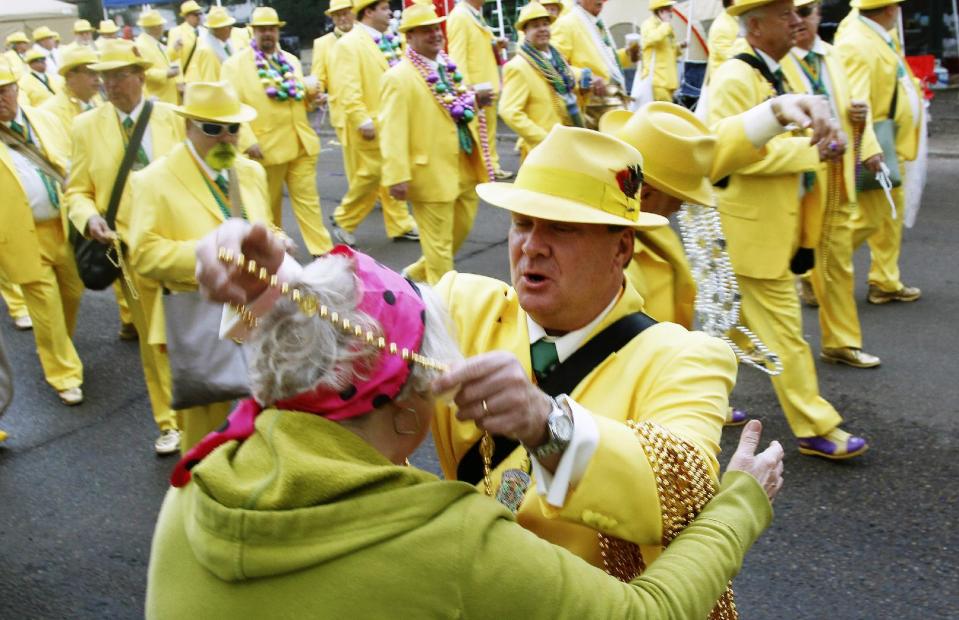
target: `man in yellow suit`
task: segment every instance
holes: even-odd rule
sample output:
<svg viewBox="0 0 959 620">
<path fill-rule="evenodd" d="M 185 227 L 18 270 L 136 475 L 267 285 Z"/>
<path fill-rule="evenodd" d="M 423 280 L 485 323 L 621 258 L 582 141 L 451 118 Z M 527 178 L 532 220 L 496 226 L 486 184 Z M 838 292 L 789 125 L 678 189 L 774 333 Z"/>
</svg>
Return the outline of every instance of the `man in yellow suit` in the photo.
<svg viewBox="0 0 959 620">
<path fill-rule="evenodd" d="M 338 242 L 353 246 L 356 242 L 354 231 L 372 211 L 379 197 L 387 236 L 395 240 L 419 241 L 415 223 L 409 213 L 405 201 L 396 200 L 382 184 L 382 156 L 380 152 L 380 138 L 383 128 L 377 126 L 376 120 L 380 105 L 380 84 L 383 74 L 402 57 L 398 38 L 387 32 L 391 13 L 388 0 L 357 0 L 353 7 L 358 23 L 336 43 L 331 52 L 331 59 L 335 68 L 329 75 L 329 83 L 344 116 L 344 129 L 342 135 L 344 158 L 350 161 L 347 165 L 349 188 L 332 216 L 334 236 Z"/>
<path fill-rule="evenodd" d="M 640 31 L 643 47 L 642 53 L 643 57 L 641 79 L 645 79 L 651 70 L 653 74 L 652 85 L 654 100 L 672 102 L 675 90 L 679 87 L 677 62 L 680 46 L 676 43 L 672 23 L 672 8 L 675 4 L 674 0 L 650 0 L 649 9 L 651 14 L 643 23 Z"/>
<path fill-rule="evenodd" d="M 62 89 L 62 79 L 59 75 L 50 76 L 46 71 L 46 56 L 41 50 L 31 49 L 25 55 L 26 70 L 19 81 L 22 101 L 33 107 L 38 107 L 56 95 Z"/>
<path fill-rule="evenodd" d="M 24 56 L 30 48 L 30 41 L 24 31 L 17 31 L 8 35 L 5 40 L 5 44 L 8 49 L 2 54 L 16 75 L 18 75 L 27 70 Z"/>
<path fill-rule="evenodd" d="M 150 10 L 141 14 L 137 23 L 144 30 L 135 40 L 137 48 L 146 60 L 150 61 L 151 65 L 146 71 L 146 97 L 172 104 L 177 104 L 177 94 L 176 79 L 179 74 L 179 68 L 172 64 L 165 45 L 160 40 L 166 23 L 160 13 L 154 10 Z"/>
<path fill-rule="evenodd" d="M 101 21 L 97 30 L 98 38 L 96 39 L 95 46 L 98 51 L 102 52 L 104 48 L 109 42 L 118 38 L 119 28 L 115 22 L 111 19 L 101 20 Z"/>
<path fill-rule="evenodd" d="M 200 35 L 195 53 L 186 76 L 186 82 L 219 82 L 222 63 L 232 55 L 245 47 L 249 42 L 239 35 L 242 31 L 233 27 L 236 21 L 223 7 L 212 6 L 206 18 L 206 32 Z"/>
<path fill-rule="evenodd" d="M 326 103 L 329 114 L 329 122 L 334 129 L 341 146 L 344 142 L 344 115 L 338 93 L 333 92 L 331 86 L 333 74 L 332 51 L 335 45 L 340 39 L 354 28 L 355 18 L 351 0 L 334 0 L 325 12 L 334 24 L 334 30 L 314 40 L 311 70 L 310 74 L 317 80 L 317 88 L 326 95 Z M 345 174 L 348 180 L 352 177 L 350 160 L 344 147 L 343 155 Z"/>
<path fill-rule="evenodd" d="M 84 19 L 79 19 L 74 23 L 73 28 L 74 40 L 70 43 L 63 47 L 62 52 L 78 47 L 87 47 L 94 50 L 94 42 L 93 37 L 95 30 L 89 21 Z"/>
<path fill-rule="evenodd" d="M 801 315 L 792 272 L 809 269 L 800 250 L 800 203 L 802 191 L 817 191 L 809 182 L 823 159 L 838 156 L 845 145 L 839 140 L 813 148 L 805 136 L 779 136 L 766 144 L 767 156 L 761 161 L 738 170 L 719 193 L 718 206 L 732 264 L 742 294 L 742 321 L 782 362 L 782 372 L 771 381 L 791 429 L 799 439 L 799 452 L 834 459 L 855 457 L 869 449 L 866 441 L 839 428 L 843 418 L 820 394 L 811 352 L 802 332 Z M 713 127 L 723 119 L 740 113 L 785 90 L 780 61 L 789 53 L 800 21 L 790 0 L 741 0 L 727 10 L 738 18 L 747 36 L 741 47 L 742 55 L 727 60 L 711 78 L 709 89 L 709 121 Z"/>
<path fill-rule="evenodd" d="M 889 32 L 897 27 L 900 9 L 898 0 L 858 0 L 852 5 L 859 9 L 859 16 L 851 21 L 836 40 L 836 49 L 842 59 L 848 75 L 852 96 L 868 102 L 871 119 L 861 130 L 865 139 L 874 126 L 885 121 L 895 121 L 894 141 L 901 179 L 905 180 L 905 162 L 917 158 L 920 131 L 923 126 L 924 104 L 916 79 Z M 905 285 L 901 280 L 899 266 L 904 210 L 904 185 L 891 190 L 896 212 L 895 217 L 882 189 L 872 189 L 859 192 L 859 209 L 854 224 L 854 248 L 868 240 L 872 260 L 868 278 L 869 288 L 867 300 L 874 304 L 916 301 L 922 293 L 919 288 Z"/>
<path fill-rule="evenodd" d="M 521 138 L 520 147 L 521 161 L 525 159 L 529 151 L 541 142 L 555 125 L 577 126 L 582 127 L 584 123 L 577 99 L 578 81 L 575 73 L 556 48 L 550 45 L 551 25 L 556 19 L 544 6 L 536 2 L 531 2 L 522 9 L 515 26 L 524 36 L 519 53 L 504 66 L 504 82 L 500 102 L 500 115 L 508 126 Z"/>
<path fill-rule="evenodd" d="M 204 30 L 201 26 L 203 11 L 199 4 L 193 0 L 188 0 L 180 5 L 180 15 L 183 21 L 168 32 L 167 41 L 167 49 L 171 62 L 176 64 L 180 70 L 179 84 L 178 89 L 182 92 L 186 77 L 195 58 L 199 39 Z"/>
<path fill-rule="evenodd" d="M 448 16 L 446 25 L 449 54 L 457 64 L 466 84 L 470 86 L 481 84 L 493 93 L 494 103 L 484 109 L 488 136 L 490 136 L 490 152 L 496 178 L 502 180 L 512 178 L 513 173 L 501 169 L 495 140 L 497 121 L 497 104 L 501 87 L 499 67 L 499 58 L 506 48 L 507 43 L 506 39 L 497 37 L 483 16 L 482 9 L 485 0 L 459 0 Z"/>
<path fill-rule="evenodd" d="M 256 119 L 250 124 L 257 142 L 246 150 L 248 155 L 262 164 L 266 170 L 270 193 L 272 221 L 275 226 L 282 227 L 282 191 L 285 184 L 307 250 L 313 255 L 320 255 L 331 249 L 333 244 L 323 223 L 316 183 L 316 167 L 320 147 L 318 138 L 307 117 L 307 110 L 313 103 L 317 93 L 305 87 L 299 60 L 279 48 L 279 29 L 286 23 L 280 21 L 275 9 L 259 6 L 253 13 L 251 23 L 254 30 L 254 39 L 249 47 L 233 55 L 222 64 L 221 79 L 231 83 L 242 101 L 257 111 Z"/>
<path fill-rule="evenodd" d="M 822 341 L 821 360 L 860 368 L 870 368 L 880 365 L 880 358 L 862 351 L 862 336 L 854 294 L 853 235 L 853 219 L 856 213 L 856 150 L 849 147 L 840 162 L 830 164 L 831 168 L 818 170 L 819 199 L 815 204 L 803 204 L 803 230 L 810 240 L 802 244 L 816 248 L 816 268 L 799 278 L 804 301 L 810 297 L 808 289 L 813 290 L 812 301 L 818 303 Z M 820 39 L 817 34 L 820 21 L 820 6 L 818 0 L 796 0 L 797 11 L 803 23 L 796 36 L 796 45 L 783 62 L 783 70 L 791 83 L 803 84 L 806 93 L 827 97 L 847 136 L 855 136 L 855 122 L 863 123 L 868 113 L 866 102 L 853 100 L 842 61 L 833 47 Z M 863 166 L 875 173 L 880 169 L 882 151 L 872 131 L 864 133 L 860 149 Z"/>
<path fill-rule="evenodd" d="M 613 85 L 622 93 L 627 93 L 623 69 L 637 62 L 640 56 L 640 48 L 636 46 L 620 49 L 614 47 L 610 32 L 599 15 L 606 0 L 578 0 L 571 9 L 558 19 L 552 30 L 552 43 L 568 61 L 573 66 L 579 69 L 587 68 L 591 71 L 594 88 L 598 94 L 604 93 L 606 85 Z"/>
<path fill-rule="evenodd" d="M 71 340 L 83 290 L 66 234 L 64 213 L 61 209 L 61 181 L 68 169 L 69 142 L 56 117 L 44 111 L 20 105 L 16 74 L 5 64 L 0 64 L 0 191 L 5 198 L 0 203 L 0 220 L 3 224 L 0 234 L 0 279 L 7 283 L 19 285 L 32 321 L 37 350 L 46 380 L 66 406 L 82 403 L 83 367 Z"/>
<path fill-rule="evenodd" d="M 44 103 L 41 107 L 56 116 L 67 135 L 71 136 L 74 120 L 77 116 L 102 104 L 102 99 L 99 94 L 101 84 L 98 74 L 90 67 L 97 62 L 97 53 L 90 48 L 77 46 L 66 50 L 61 58 L 60 73 L 64 80 L 63 86 L 59 93 Z"/>
<path fill-rule="evenodd" d="M 34 42 L 33 49 L 42 52 L 46 57 L 46 72 L 56 75 L 59 74 L 60 62 L 60 51 L 57 46 L 59 39 L 59 34 L 51 29 L 47 26 L 41 26 L 34 29 L 32 35 Z"/>
<path fill-rule="evenodd" d="M 383 156 L 382 183 L 388 186 L 393 197 L 401 201 L 409 200 L 419 229 L 423 256 L 405 270 L 412 279 L 434 283 L 453 268 L 454 256 L 470 232 L 478 205 L 475 189 L 477 183 L 493 176 L 487 144 L 477 130 L 478 116 L 475 99 L 462 83 L 463 79 L 454 62 L 442 52 L 444 38 L 440 24 L 446 19 L 437 16 L 431 5 L 414 4 L 404 10 L 399 30 L 406 35 L 408 48 L 404 58 L 383 74 L 377 126 L 381 129 L 380 146 Z"/>
<path fill-rule="evenodd" d="M 131 183 L 133 203 L 143 211 L 130 225 L 131 261 L 139 274 L 173 292 L 195 290 L 195 242 L 230 217 L 239 217 L 254 222 L 269 222 L 269 200 L 266 175 L 261 165 L 239 155 L 237 144 L 240 124 L 252 121 L 257 116 L 254 109 L 241 103 L 234 89 L 226 82 L 212 83 L 197 82 L 186 85 L 183 104 L 176 111 L 186 122 L 186 141 L 178 144 L 162 160 L 156 161 L 134 177 Z M 182 433 L 181 451 L 185 452 L 222 423 L 232 406 L 229 401 L 177 411 L 177 420 Z M 149 341 L 155 346 L 166 346 L 167 331 L 185 327 L 165 324 L 161 296 L 156 296 L 148 310 L 155 318 L 150 326 Z M 240 194 L 241 204 L 233 205 L 236 198 L 230 187 L 231 182 Z"/>
<path fill-rule="evenodd" d="M 102 78 L 108 102 L 76 118 L 74 122 L 71 171 L 67 192 L 70 221 L 85 236 L 106 244 L 112 243 L 116 237 L 128 245 L 132 239 L 130 228 L 133 222 L 144 216 L 147 206 L 131 200 L 129 180 L 122 191 L 114 229 L 110 228 L 105 218 L 120 165 L 123 160 L 127 144 L 144 109 L 145 100 L 143 90 L 149 63 L 136 53 L 134 44 L 125 40 L 105 42 L 98 64 L 90 65 Z M 120 280 L 121 290 L 139 337 L 139 351 L 152 412 L 160 434 L 153 444 L 158 455 L 175 453 L 180 440 L 174 413 L 170 408 L 169 370 L 164 350 L 148 341 L 153 304 L 160 291 L 156 282 L 127 271 Z M 183 126 L 170 105 L 155 101 L 133 168 L 137 170 L 167 154 L 184 136 Z"/>
<path fill-rule="evenodd" d="M 713 75 L 719 66 L 732 56 L 733 47 L 739 35 L 739 20 L 734 16 L 730 15 L 726 9 L 733 4 L 733 0 L 723 0 L 724 10 L 719 13 L 710 26 L 707 39 L 708 53 L 707 75 Z"/>
</svg>

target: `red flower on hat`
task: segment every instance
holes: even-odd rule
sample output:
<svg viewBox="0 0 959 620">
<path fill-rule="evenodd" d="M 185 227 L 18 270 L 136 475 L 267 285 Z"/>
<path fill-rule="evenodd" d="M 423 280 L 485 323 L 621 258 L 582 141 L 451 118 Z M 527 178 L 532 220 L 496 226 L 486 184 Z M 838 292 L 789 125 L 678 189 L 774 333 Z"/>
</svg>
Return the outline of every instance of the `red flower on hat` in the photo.
<svg viewBox="0 0 959 620">
<path fill-rule="evenodd" d="M 616 173 L 616 179 L 620 189 L 627 197 L 635 199 L 643 181 L 643 173 L 639 164 L 627 166 L 627 168 Z"/>
</svg>

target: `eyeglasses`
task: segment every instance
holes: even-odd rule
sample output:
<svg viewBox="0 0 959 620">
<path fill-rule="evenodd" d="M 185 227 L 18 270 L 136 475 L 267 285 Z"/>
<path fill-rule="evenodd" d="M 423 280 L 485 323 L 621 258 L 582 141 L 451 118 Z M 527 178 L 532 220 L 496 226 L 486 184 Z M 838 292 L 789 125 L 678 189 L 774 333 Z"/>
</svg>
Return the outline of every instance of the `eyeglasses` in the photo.
<svg viewBox="0 0 959 620">
<path fill-rule="evenodd" d="M 191 119 L 194 125 L 200 129 L 206 136 L 213 137 L 219 137 L 225 129 L 230 135 L 236 135 L 241 127 L 239 123 L 224 124 L 209 122 L 202 122 Z"/>
<path fill-rule="evenodd" d="M 118 82 L 126 79 L 135 73 L 131 71 L 110 71 L 101 73 L 101 78 L 103 82 Z"/>
<path fill-rule="evenodd" d="M 806 5 L 796 8 L 797 13 L 800 17 L 805 18 L 811 16 L 818 5 L 818 3 L 814 3 L 812 4 Z"/>
</svg>

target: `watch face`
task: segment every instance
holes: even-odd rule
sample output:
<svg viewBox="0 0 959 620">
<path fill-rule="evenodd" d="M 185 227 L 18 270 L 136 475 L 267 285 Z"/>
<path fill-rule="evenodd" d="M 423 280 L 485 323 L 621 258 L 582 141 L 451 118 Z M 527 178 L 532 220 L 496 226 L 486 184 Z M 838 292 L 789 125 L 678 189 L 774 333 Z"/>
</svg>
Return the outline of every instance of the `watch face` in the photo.
<svg viewBox="0 0 959 620">
<path fill-rule="evenodd" d="M 554 437 L 559 441 L 568 443 L 571 440 L 573 427 L 572 421 L 569 416 L 562 414 L 555 415 L 551 421 L 551 427 Z"/>
</svg>

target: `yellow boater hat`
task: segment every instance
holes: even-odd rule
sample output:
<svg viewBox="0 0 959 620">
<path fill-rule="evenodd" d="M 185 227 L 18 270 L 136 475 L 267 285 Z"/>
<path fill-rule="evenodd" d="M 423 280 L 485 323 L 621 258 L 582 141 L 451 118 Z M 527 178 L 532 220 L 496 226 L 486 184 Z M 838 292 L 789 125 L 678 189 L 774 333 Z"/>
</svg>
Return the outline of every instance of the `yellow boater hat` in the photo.
<svg viewBox="0 0 959 620">
<path fill-rule="evenodd" d="M 133 43 L 124 39 L 118 39 L 104 41 L 101 48 L 98 62 L 91 65 L 91 69 L 98 72 L 110 71 L 128 66 L 139 66 L 145 68 L 151 67 L 152 63 L 141 56 L 139 51 Z"/>
<path fill-rule="evenodd" d="M 85 19 L 80 19 L 74 22 L 73 28 L 73 32 L 76 34 L 87 32 L 92 32 L 95 30 L 89 21 Z"/>
<path fill-rule="evenodd" d="M 29 44 L 31 42 L 23 31 L 16 31 L 7 36 L 4 43 L 8 46 L 15 43 L 25 43 Z"/>
<path fill-rule="evenodd" d="M 849 3 L 851 8 L 856 8 L 860 10 L 869 10 L 882 8 L 886 6 L 903 2 L 905 0 L 853 0 Z"/>
<path fill-rule="evenodd" d="M 35 48 L 26 52 L 24 56 L 24 62 L 28 63 L 28 64 L 37 60 L 47 60 L 47 54 L 43 51 Z"/>
<path fill-rule="evenodd" d="M 349 0 L 332 0 L 332 1 L 328 9 L 324 13 L 328 16 L 335 12 L 345 9 L 349 9 L 353 8 L 353 3 Z"/>
<path fill-rule="evenodd" d="M 98 60 L 98 54 L 90 47 L 82 45 L 76 46 L 69 46 L 62 54 L 60 66 L 57 72 L 62 76 L 66 76 L 69 71 L 77 67 L 87 65 L 94 65 Z"/>
<path fill-rule="evenodd" d="M 543 18 L 549 18 L 551 23 L 556 22 L 556 17 L 549 13 L 541 3 L 534 0 L 523 7 L 515 24 L 515 28 L 517 32 L 522 32 L 527 23 L 536 19 Z"/>
<path fill-rule="evenodd" d="M 184 93 L 183 104 L 175 108 L 176 112 L 182 116 L 195 120 L 226 124 L 251 122 L 257 115 L 256 109 L 242 103 L 232 85 L 225 82 L 195 82 L 187 84 Z"/>
<path fill-rule="evenodd" d="M 623 110 L 614 110 L 606 113 L 600 118 L 599 131 L 614 136 L 645 153 L 643 171 L 646 182 L 664 192 L 688 202 L 715 207 L 715 197 L 710 178 L 717 142 L 715 137 L 702 122 L 686 108 L 667 102 L 655 102 L 642 107 L 634 113 Z"/>
<path fill-rule="evenodd" d="M 202 13 L 202 7 L 198 3 L 193 0 L 189 0 L 183 3 L 180 7 L 180 16 L 183 17 L 193 13 Z"/>
<path fill-rule="evenodd" d="M 35 42 L 51 37 L 55 38 L 58 36 L 56 32 L 46 26 L 40 26 L 33 31 L 32 35 Z"/>
<path fill-rule="evenodd" d="M 206 27 L 209 29 L 216 29 L 235 25 L 236 21 L 227 11 L 223 6 L 212 6 L 207 14 L 206 23 Z"/>
<path fill-rule="evenodd" d="M 369 6 L 377 3 L 382 0 L 357 0 L 351 4 L 353 11 L 357 16 L 365 8 Z"/>
<path fill-rule="evenodd" d="M 97 32 L 102 35 L 116 34 L 119 30 L 119 28 L 115 22 L 111 19 L 107 19 L 100 22 Z"/>
<path fill-rule="evenodd" d="M 4 59 L 0 58 L 0 87 L 6 86 L 10 84 L 17 83 L 20 77 L 17 71 Z"/>
<path fill-rule="evenodd" d="M 650 0 L 648 10 L 653 11 L 664 8 L 671 7 L 675 4 L 675 0 Z"/>
<path fill-rule="evenodd" d="M 250 26 L 255 27 L 271 27 L 269 26 L 281 27 L 285 26 L 286 22 L 280 20 L 276 11 L 271 7 L 257 7 L 253 12 L 251 17 Z"/>
<path fill-rule="evenodd" d="M 729 6 L 726 10 L 727 13 L 732 16 L 738 16 L 746 12 L 775 2 L 777 0 L 735 0 L 733 5 Z"/>
<path fill-rule="evenodd" d="M 158 11 L 150 10 L 141 14 L 136 24 L 142 28 L 149 27 L 163 26 L 166 25 L 166 21 Z"/>
<path fill-rule="evenodd" d="M 639 193 L 643 175 L 643 158 L 639 151 L 617 138 L 591 130 L 556 125 L 540 144 L 531 150 L 521 166 L 513 183 L 492 182 L 478 185 L 476 191 L 482 199 L 491 204 L 524 215 L 553 221 L 621 226 L 643 229 L 662 227 L 668 223 L 665 217 L 640 211 Z"/>
<path fill-rule="evenodd" d="M 409 6 L 403 10 L 400 24 L 398 28 L 399 32 L 405 33 L 412 29 L 419 27 L 443 23 L 446 18 L 438 16 L 432 4 L 421 4 L 417 3 Z"/>
</svg>

